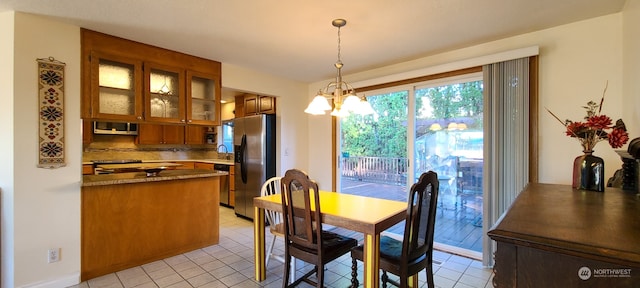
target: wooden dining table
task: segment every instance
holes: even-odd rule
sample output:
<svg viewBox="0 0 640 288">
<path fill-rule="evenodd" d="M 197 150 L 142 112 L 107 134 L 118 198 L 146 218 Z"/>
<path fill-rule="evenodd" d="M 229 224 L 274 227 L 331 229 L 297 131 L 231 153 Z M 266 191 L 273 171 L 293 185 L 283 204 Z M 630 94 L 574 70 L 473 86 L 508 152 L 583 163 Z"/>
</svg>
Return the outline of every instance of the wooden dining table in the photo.
<svg viewBox="0 0 640 288">
<path fill-rule="evenodd" d="M 364 234 L 364 287 L 379 287 L 379 267 L 380 233 L 407 218 L 406 217 L 407 202 L 403 202 L 320 190 L 320 200 L 322 223 L 362 233 Z M 265 224 L 264 209 L 282 213 L 281 194 L 272 195 L 254 198 L 254 244 L 255 276 L 257 281 L 263 281 L 266 277 L 265 254 Z"/>
</svg>

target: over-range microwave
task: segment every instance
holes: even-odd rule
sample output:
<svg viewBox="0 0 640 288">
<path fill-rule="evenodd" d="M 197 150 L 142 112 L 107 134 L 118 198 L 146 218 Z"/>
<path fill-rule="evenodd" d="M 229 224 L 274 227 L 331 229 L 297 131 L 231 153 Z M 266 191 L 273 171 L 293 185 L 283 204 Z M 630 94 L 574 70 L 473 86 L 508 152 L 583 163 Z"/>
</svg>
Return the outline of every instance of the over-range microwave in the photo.
<svg viewBox="0 0 640 288">
<path fill-rule="evenodd" d="M 94 134 L 113 135 L 138 135 L 138 124 L 136 123 L 107 122 L 95 121 L 94 124 Z"/>
</svg>

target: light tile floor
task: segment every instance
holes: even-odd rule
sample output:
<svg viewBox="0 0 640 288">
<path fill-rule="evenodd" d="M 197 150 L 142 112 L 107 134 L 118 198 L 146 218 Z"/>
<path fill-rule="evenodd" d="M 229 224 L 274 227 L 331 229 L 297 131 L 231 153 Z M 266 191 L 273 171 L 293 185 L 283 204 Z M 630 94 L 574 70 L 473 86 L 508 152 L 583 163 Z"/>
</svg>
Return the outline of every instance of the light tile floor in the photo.
<svg viewBox="0 0 640 288">
<path fill-rule="evenodd" d="M 207 287 L 282 287 L 283 264 L 273 259 L 269 262 L 266 281 L 258 282 L 254 281 L 253 242 L 253 225 L 250 221 L 236 217 L 232 209 L 220 207 L 220 243 L 215 245 L 96 278 L 71 287 L 88 288 L 115 287 L 170 287 L 174 288 Z M 446 288 L 492 287 L 492 269 L 483 268 L 479 261 L 434 250 L 434 279 L 437 287 Z M 349 287 L 351 282 L 351 259 L 347 254 L 326 266 L 325 287 Z M 296 268 L 299 275 L 311 269 L 311 265 L 298 261 Z M 283 254 L 283 241 L 279 238 L 273 251 Z M 419 274 L 420 287 L 426 287 L 424 271 Z M 362 284 L 362 263 L 359 263 L 359 279 Z M 270 243 L 271 235 L 267 230 L 267 243 Z M 303 282 L 299 287 L 311 287 Z"/>
</svg>

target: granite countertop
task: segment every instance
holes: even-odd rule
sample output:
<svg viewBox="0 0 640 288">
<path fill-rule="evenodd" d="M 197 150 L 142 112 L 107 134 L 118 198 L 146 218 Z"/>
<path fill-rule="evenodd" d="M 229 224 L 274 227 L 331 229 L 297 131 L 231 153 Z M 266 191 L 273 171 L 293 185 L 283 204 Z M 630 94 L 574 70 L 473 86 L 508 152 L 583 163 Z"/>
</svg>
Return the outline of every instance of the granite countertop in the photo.
<svg viewBox="0 0 640 288">
<path fill-rule="evenodd" d="M 182 159 L 174 160 L 170 159 L 156 160 L 143 160 L 142 164 L 143 163 L 153 163 L 164 162 L 162 163 L 169 162 L 197 162 L 210 163 L 217 164 L 234 165 L 234 163 L 233 159 L 229 160 L 225 159 L 218 159 L 212 158 L 214 159 Z M 86 164 L 89 165 L 94 163 L 90 161 L 89 161 L 83 161 L 82 164 Z M 122 164 L 117 164 L 120 165 Z"/>
<path fill-rule="evenodd" d="M 232 160 L 220 159 L 192 159 L 188 160 L 181 160 L 184 161 L 203 162 L 204 163 L 223 164 L 230 165 L 234 165 L 234 161 L 231 159 Z"/>
<path fill-rule="evenodd" d="M 134 169 L 143 170 L 147 168 L 151 169 L 152 168 L 166 168 L 173 167 L 182 166 L 181 164 L 164 162 L 144 162 L 140 163 L 136 163 L 118 164 L 98 164 L 97 167 L 105 169 Z"/>
<path fill-rule="evenodd" d="M 83 175 L 82 186 L 96 186 L 121 184 L 138 183 L 186 179 L 196 178 L 211 177 L 229 175 L 229 172 L 197 169 L 192 170 L 170 170 L 162 171 L 156 176 L 150 176 L 148 177 L 146 172 L 136 172 L 120 173 L 96 175 Z"/>
</svg>

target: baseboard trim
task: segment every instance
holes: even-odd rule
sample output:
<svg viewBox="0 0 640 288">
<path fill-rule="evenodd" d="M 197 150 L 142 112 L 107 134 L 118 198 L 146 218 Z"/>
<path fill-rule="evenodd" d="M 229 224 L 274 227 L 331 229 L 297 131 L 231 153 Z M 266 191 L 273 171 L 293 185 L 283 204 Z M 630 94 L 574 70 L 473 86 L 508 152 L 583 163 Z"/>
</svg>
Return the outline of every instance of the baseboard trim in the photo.
<svg viewBox="0 0 640 288">
<path fill-rule="evenodd" d="M 62 276 L 55 279 L 33 283 L 25 285 L 18 287 L 31 288 L 63 288 L 76 285 L 80 283 L 80 271 Z"/>
</svg>

